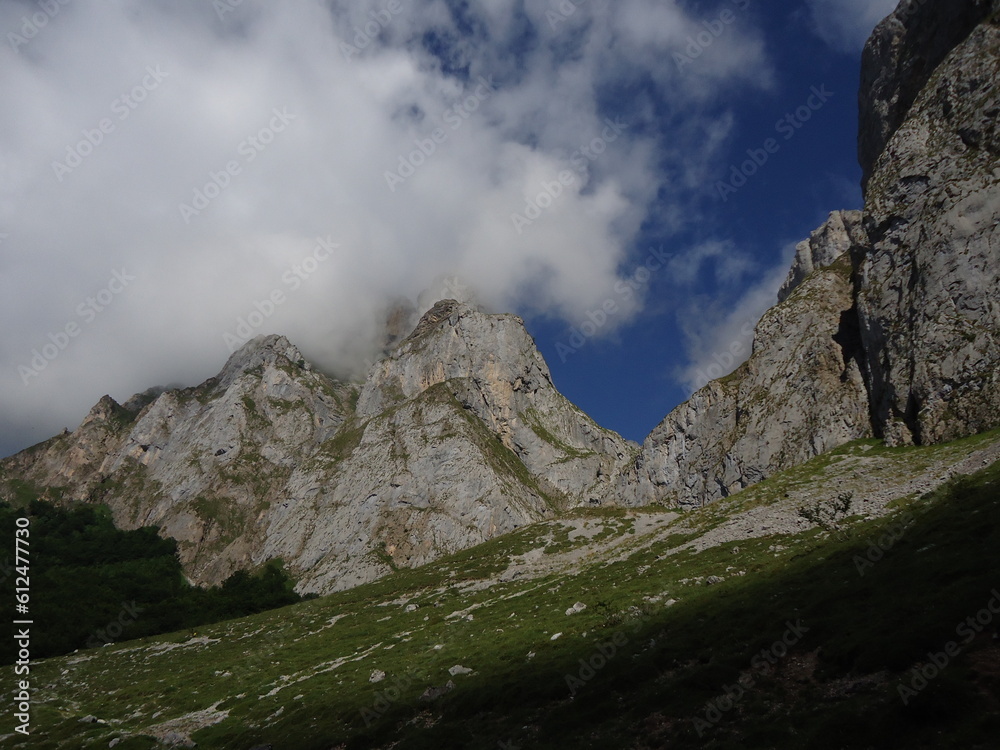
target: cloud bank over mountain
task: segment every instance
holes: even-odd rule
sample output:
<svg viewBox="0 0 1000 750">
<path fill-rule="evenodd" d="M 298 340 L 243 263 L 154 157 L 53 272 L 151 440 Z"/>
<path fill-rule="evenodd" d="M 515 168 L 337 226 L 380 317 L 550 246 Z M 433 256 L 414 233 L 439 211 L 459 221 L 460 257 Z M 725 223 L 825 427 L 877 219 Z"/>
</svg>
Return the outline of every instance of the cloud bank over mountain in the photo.
<svg viewBox="0 0 1000 750">
<path fill-rule="evenodd" d="M 734 16 L 723 43 L 700 48 L 695 65 L 671 64 L 708 27 L 677 4 L 657 1 L 530 3 L 496 0 L 456 8 L 438 0 L 277 4 L 242 0 L 101 3 L 96 0 L 45 3 L 11 2 L 0 7 L 0 29 L 9 30 L 0 51 L 0 89 L 9 105 L 0 114 L 3 168 L 0 174 L 0 305 L 10 326 L 0 345 L 0 414 L 13 449 L 74 423 L 105 390 L 120 398 L 156 382 L 195 382 L 218 371 L 236 337 L 284 332 L 327 369 L 346 369 L 363 361 L 386 301 L 400 295 L 412 298 L 443 277 L 457 275 L 489 307 L 575 319 L 619 279 L 643 221 L 654 213 L 669 223 L 686 190 L 698 185 L 728 128 L 726 94 L 736 87 L 767 87 L 771 75 L 761 39 L 750 18 Z"/>
</svg>

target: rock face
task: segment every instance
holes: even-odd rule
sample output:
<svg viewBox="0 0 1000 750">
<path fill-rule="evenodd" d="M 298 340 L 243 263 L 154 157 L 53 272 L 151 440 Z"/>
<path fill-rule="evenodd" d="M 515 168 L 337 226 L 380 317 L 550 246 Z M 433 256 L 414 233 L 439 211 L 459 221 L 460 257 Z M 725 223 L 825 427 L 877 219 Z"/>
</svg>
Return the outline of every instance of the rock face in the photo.
<svg viewBox="0 0 1000 750">
<path fill-rule="evenodd" d="M 832 265 L 836 260 L 855 247 L 861 246 L 867 243 L 867 237 L 862 226 L 862 211 L 834 211 L 825 224 L 812 233 L 809 239 L 801 242 L 796 246 L 796 253 L 792 267 L 778 294 L 779 303 L 784 301 L 813 271 Z"/>
<path fill-rule="evenodd" d="M 308 366 L 299 350 L 282 337 L 272 336 L 252 341 L 234 354 L 219 375 L 196 388 L 136 396 L 121 407 L 105 395 L 75 432 L 66 433 L 3 462 L 4 474 L 13 473 L 43 486 L 64 488 L 64 498 L 108 503 L 120 528 L 160 525 L 164 534 L 177 539 L 187 574 L 196 582 L 217 583 L 237 569 L 263 561 L 258 554 L 267 514 L 285 503 L 285 486 L 296 465 L 315 448 L 329 443 L 351 413 L 357 387 L 331 381 Z"/>
<path fill-rule="evenodd" d="M 883 153 L 890 139 L 906 118 L 911 107 L 943 60 L 983 21 L 997 11 L 996 0 L 903 0 L 895 11 L 878 26 L 866 45 L 863 55 L 859 105 L 860 110 L 859 157 L 863 172 L 863 185 L 867 185 L 879 156 Z"/>
<path fill-rule="evenodd" d="M 219 375 L 194 389 L 148 392 L 120 405 L 104 396 L 78 428 L 2 462 L 2 475 L 62 489 L 63 498 L 108 503 L 120 527 L 156 525 L 178 541 L 187 574 L 198 583 L 217 583 L 236 570 L 282 557 L 303 592 L 329 592 L 372 580 L 397 566 L 414 566 L 483 541 L 598 494 L 632 453 L 625 440 L 600 428 L 556 392 L 544 362 L 518 317 L 488 315 L 452 301 L 434 306 L 400 347 L 374 368 L 366 384 L 339 383 L 314 370 L 298 349 L 280 335 L 257 338 L 232 355 Z"/>
<path fill-rule="evenodd" d="M 515 454 L 535 477 L 560 493 L 576 500 L 605 495 L 612 473 L 630 457 L 631 449 L 621 437 L 600 427 L 558 393 L 552 383 L 550 371 L 519 318 L 511 315 L 485 315 L 466 305 L 451 300 L 440 302 L 426 313 L 414 331 L 393 354 L 374 366 L 358 400 L 358 417 L 365 418 L 380 413 L 400 399 L 412 399 L 433 386 L 446 383 L 451 394 L 497 436 L 505 448 Z"/>
<path fill-rule="evenodd" d="M 766 313 L 756 326 L 752 357 L 729 376 L 708 384 L 675 410 L 650 434 L 632 466 L 620 477 L 615 490 L 625 503 L 638 506 L 658 503 L 697 506 L 729 495 L 780 471 L 854 439 L 871 436 L 867 395 L 858 360 L 858 339 L 854 322 L 849 238 L 843 216 L 836 215 L 807 242 L 800 245 L 800 261 L 810 246 L 823 258 L 834 251 L 822 244 L 829 238 L 832 247 L 844 245 L 833 263 L 813 272 L 792 289 L 787 281 L 784 301 Z"/>
<path fill-rule="evenodd" d="M 736 372 L 703 388 L 673 412 L 651 433 L 633 465 L 616 481 L 616 491 L 631 504 L 658 502 L 698 505 L 726 495 L 852 439 L 874 434 L 893 444 L 949 440 L 1000 426 L 1000 136 L 996 127 L 1000 109 L 1000 0 L 905 2 L 879 26 L 866 48 L 862 75 L 859 150 L 867 187 L 864 212 L 837 212 L 798 249 L 793 266 L 773 308 L 757 327 L 752 357 Z"/>
<path fill-rule="evenodd" d="M 858 258 L 858 307 L 876 430 L 892 444 L 944 441 L 1000 425 L 1000 293 L 1000 135 L 996 121 L 1000 113 L 1000 31 L 996 19 L 1000 3 L 966 2 L 928 3 L 909 17 L 899 11 L 874 36 L 869 48 L 884 46 L 887 35 L 903 53 L 916 43 L 927 51 L 907 53 L 896 67 L 898 80 L 886 78 L 888 88 L 913 95 L 898 94 L 898 115 L 887 120 L 875 110 L 862 119 L 862 137 L 878 129 L 892 131 L 870 174 L 864 218 L 871 247 Z M 918 70 L 918 62 L 941 60 L 934 70 Z M 992 11 L 993 19 L 974 24 Z M 945 42 L 958 39 L 951 49 Z"/>
</svg>

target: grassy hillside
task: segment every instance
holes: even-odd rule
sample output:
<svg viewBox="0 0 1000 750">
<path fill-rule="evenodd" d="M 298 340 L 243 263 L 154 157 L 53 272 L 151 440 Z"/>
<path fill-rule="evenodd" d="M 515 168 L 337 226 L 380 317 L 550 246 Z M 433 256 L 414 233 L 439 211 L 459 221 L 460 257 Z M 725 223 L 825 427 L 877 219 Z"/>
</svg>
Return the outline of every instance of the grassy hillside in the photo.
<svg viewBox="0 0 1000 750">
<path fill-rule="evenodd" d="M 1000 725 L 1000 463 L 923 496 L 907 495 L 891 503 L 888 516 L 865 511 L 865 496 L 855 498 L 861 513 L 823 529 L 802 522 L 801 529 L 701 547 L 693 542 L 716 530 L 736 513 L 782 502 L 790 493 L 831 494 L 854 475 L 858 459 L 900 473 L 982 444 L 982 439 L 937 449 L 884 449 L 870 442 L 849 446 L 712 507 L 686 515 L 601 509 L 527 528 L 423 568 L 405 571 L 357 589 L 248 618 L 49 660 L 35 666 L 35 733 L 29 740 L 7 735 L 3 747 L 57 748 L 98 747 L 143 748 L 190 739 L 202 748 L 325 750 L 332 748 L 994 748 Z"/>
</svg>

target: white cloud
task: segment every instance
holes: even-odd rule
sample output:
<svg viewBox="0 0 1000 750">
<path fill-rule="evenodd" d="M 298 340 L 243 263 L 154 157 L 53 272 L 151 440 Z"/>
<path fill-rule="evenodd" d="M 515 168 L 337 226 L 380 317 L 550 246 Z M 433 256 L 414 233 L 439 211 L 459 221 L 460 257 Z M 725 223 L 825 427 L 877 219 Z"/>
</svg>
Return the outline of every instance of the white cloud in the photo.
<svg viewBox="0 0 1000 750">
<path fill-rule="evenodd" d="M 727 97 L 734 91 L 768 86 L 771 76 L 760 38 L 747 18 L 741 18 L 693 64 L 680 70 L 671 57 L 699 22 L 671 0 L 578 3 L 576 11 L 553 25 L 550 2 L 501 0 L 457 6 L 439 0 L 275 3 L 246 0 L 221 17 L 202 0 L 72 0 L 39 27 L 30 24 L 38 5 L 23 1 L 0 4 L 0 28 L 22 35 L 0 44 L 0 125 L 0 312 L 9 324 L 0 345 L 0 419 L 6 428 L 1 453 L 74 425 L 105 391 L 120 399 L 154 384 L 196 382 L 217 372 L 229 354 L 224 337 L 276 290 L 286 298 L 254 333 L 284 332 L 321 366 L 342 371 L 361 360 L 386 301 L 401 295 L 413 299 L 445 274 L 457 274 L 492 308 L 542 312 L 574 320 L 611 286 L 651 205 L 669 217 L 687 186 L 702 175 L 728 132 Z M 606 117 L 617 117 L 629 126 L 581 171 L 534 223 L 518 234 L 509 217 L 540 196 L 605 129 Z M 653 96 L 684 117 L 668 127 L 641 96 L 616 98 L 614 92 L 637 80 L 653 81 Z M 340 248 L 293 287 L 286 276 L 313 253 L 318 237 L 330 237 Z M 79 333 L 36 375 L 24 376 L 36 353 L 60 344 L 67 325 Z M 391 191 L 385 172 L 399 170 L 401 158 L 425 162 Z M 137 277 L 119 294 L 103 293 L 114 270 Z M 199 210 L 182 216 L 181 203 Z"/>
<path fill-rule="evenodd" d="M 898 4 L 898 0 L 806 0 L 810 12 L 812 29 L 830 46 L 839 51 L 851 53 L 860 52 L 877 24 L 894 10 Z"/>
<path fill-rule="evenodd" d="M 709 382 L 732 372 L 751 355 L 753 340 L 753 329 L 764 313 L 776 303 L 777 292 L 785 279 L 795 250 L 795 242 L 785 246 L 777 263 L 766 268 L 760 268 L 749 255 L 728 243 L 711 243 L 693 249 L 677 260 L 693 277 L 705 262 L 711 260 L 715 266 L 715 273 L 719 281 L 718 291 L 713 295 L 688 300 L 688 304 L 679 311 L 678 320 L 685 338 L 689 363 L 677 371 L 675 378 L 690 395 Z M 737 282 L 752 272 L 757 281 L 749 286 Z M 683 275 L 677 281 L 684 283 Z"/>
</svg>

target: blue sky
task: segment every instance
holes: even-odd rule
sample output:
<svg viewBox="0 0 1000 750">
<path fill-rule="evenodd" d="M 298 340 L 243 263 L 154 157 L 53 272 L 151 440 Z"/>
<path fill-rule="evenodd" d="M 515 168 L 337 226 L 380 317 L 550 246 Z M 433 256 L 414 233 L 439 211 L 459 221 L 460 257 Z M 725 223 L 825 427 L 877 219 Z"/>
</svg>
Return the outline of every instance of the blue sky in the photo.
<svg viewBox="0 0 1000 750">
<path fill-rule="evenodd" d="M 861 47 L 872 20 L 843 5 L 843 13 L 853 13 L 857 25 L 830 29 L 828 10 L 784 2 L 774 9 L 758 7 L 743 20 L 761 31 L 773 72 L 773 86 L 735 92 L 727 103 L 734 123 L 709 178 L 692 196 L 693 211 L 699 220 L 677 232 L 658 232 L 653 210 L 649 227 L 637 238 L 630 252 L 630 263 L 640 264 L 653 246 L 675 252 L 704 243 L 718 243 L 726 248 L 724 258 L 706 262 L 691 284 L 674 284 L 667 271 L 651 275 L 644 311 L 609 337 L 587 339 L 586 344 L 569 352 L 560 345 L 570 344 L 574 326 L 539 318 L 529 318 L 529 326 L 552 369 L 557 386 L 602 424 L 640 442 L 671 408 L 687 399 L 692 389 L 719 372 L 710 367 L 732 365 L 727 351 L 732 343 L 749 353 L 748 328 L 771 303 L 790 260 L 793 245 L 821 224 L 832 209 L 861 208 L 860 171 L 856 160 L 857 98 Z M 781 147 L 736 193 L 709 189 L 732 176 L 732 165 L 747 161 L 749 148 L 759 153 L 767 138 L 774 138 Z M 833 95 L 799 127 L 785 119 L 808 101 L 814 88 Z M 742 273 L 721 279 L 718 267 L 733 253 L 749 260 Z M 616 101 L 608 107 L 628 108 L 626 102 Z M 826 33 L 817 33 L 820 22 L 826 25 Z"/>
<path fill-rule="evenodd" d="M 0 96 L 19 105 L 0 110 L 0 311 L 9 325 L 0 341 L 0 455 L 9 453 L 77 424 L 105 392 L 121 400 L 152 385 L 195 384 L 217 373 L 234 347 L 253 334 L 284 333 L 326 371 L 360 378 L 370 362 L 386 310 L 401 297 L 426 307 L 437 298 L 465 292 L 490 309 L 524 315 L 562 390 L 602 424 L 638 441 L 712 371 L 716 353 L 749 344 L 748 328 L 772 302 L 794 247 L 834 209 L 860 207 L 855 147 L 859 59 L 864 40 L 893 2 L 837 0 L 683 2 L 679 0 L 390 0 L 265 2 L 261 0 L 74 0 L 62 4 L 12 0 L 0 6 Z M 745 184 L 731 176 L 752 158 Z"/>
</svg>

